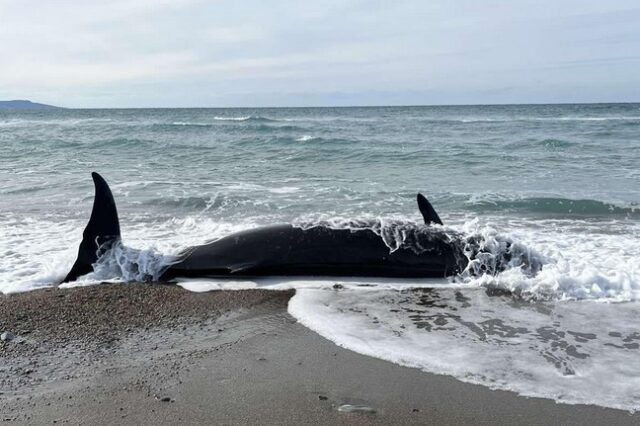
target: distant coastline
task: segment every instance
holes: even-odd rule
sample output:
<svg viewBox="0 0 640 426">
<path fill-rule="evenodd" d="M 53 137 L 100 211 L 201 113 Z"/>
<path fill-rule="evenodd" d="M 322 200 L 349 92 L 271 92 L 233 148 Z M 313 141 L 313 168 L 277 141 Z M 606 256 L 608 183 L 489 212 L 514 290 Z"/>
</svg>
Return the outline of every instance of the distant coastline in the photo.
<svg viewBox="0 0 640 426">
<path fill-rule="evenodd" d="M 0 101 L 0 110 L 42 110 L 61 109 L 61 107 L 38 103 L 32 102 L 28 100 L 10 100 L 8 101 Z"/>
</svg>

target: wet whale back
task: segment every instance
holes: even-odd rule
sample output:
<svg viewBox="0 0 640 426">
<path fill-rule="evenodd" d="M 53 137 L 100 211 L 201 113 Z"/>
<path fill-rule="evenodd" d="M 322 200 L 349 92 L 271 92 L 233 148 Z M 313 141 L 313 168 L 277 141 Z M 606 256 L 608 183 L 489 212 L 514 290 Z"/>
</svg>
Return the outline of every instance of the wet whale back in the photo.
<svg viewBox="0 0 640 426">
<path fill-rule="evenodd" d="M 360 220 L 355 228 L 337 228 L 320 224 L 302 227 L 290 225 L 274 225 L 235 233 L 208 244 L 190 248 L 165 270 L 159 279 L 166 280 L 178 277 L 250 276 L 283 275 L 346 276 L 403 277 L 443 277 L 453 275 L 463 270 L 466 264 L 459 241 L 454 241 L 439 227 L 431 224 L 441 224 L 441 220 L 429 202 L 419 194 L 418 203 L 426 225 L 416 225 L 410 222 L 395 224 L 390 228 L 381 223 L 365 223 L 363 227 Z M 92 173 L 95 187 L 95 196 L 91 217 L 84 231 L 76 261 L 63 282 L 76 280 L 80 276 L 92 272 L 97 259 L 121 239 L 117 210 L 113 196 L 105 180 L 96 173 Z"/>
<path fill-rule="evenodd" d="M 416 229 L 410 245 L 391 250 L 379 235 L 368 229 L 353 230 L 345 229 L 336 229 L 320 226 L 303 229 L 288 225 L 275 225 L 236 233 L 189 251 L 181 261 L 170 268 L 162 278 L 208 276 L 311 275 L 339 276 L 420 277 L 444 277 L 460 270 L 456 249 L 441 232 L 433 232 L 425 227 Z"/>
</svg>

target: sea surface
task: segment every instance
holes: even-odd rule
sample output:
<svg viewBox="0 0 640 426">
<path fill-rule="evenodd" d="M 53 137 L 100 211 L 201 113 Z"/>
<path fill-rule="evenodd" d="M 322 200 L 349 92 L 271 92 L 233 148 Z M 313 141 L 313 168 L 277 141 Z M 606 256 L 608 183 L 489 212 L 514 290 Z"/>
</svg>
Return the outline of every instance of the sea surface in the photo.
<svg viewBox="0 0 640 426">
<path fill-rule="evenodd" d="M 563 402 L 593 404 L 633 411 L 640 409 L 640 104 L 598 104 L 590 105 L 559 105 L 250 109 L 175 109 L 0 111 L 0 292 L 10 293 L 57 285 L 72 265 L 94 199 L 90 171 L 100 172 L 111 185 L 119 211 L 124 247 L 96 267 L 96 272 L 69 285 L 90 285 L 104 280 L 133 282 L 154 275 L 169 258 L 188 246 L 203 243 L 242 229 L 279 222 L 354 227 L 364 219 L 374 222 L 392 251 L 404 238 L 393 225 L 403 221 L 421 222 L 414 195 L 420 190 L 430 199 L 448 230 L 480 236 L 488 246 L 507 237 L 544 267 L 535 275 L 516 267 L 494 275 L 436 280 L 281 278 L 246 281 L 185 280 L 179 284 L 192 291 L 249 287 L 298 288 L 288 309 L 300 322 L 340 345 L 361 353 L 477 384 Z"/>
</svg>

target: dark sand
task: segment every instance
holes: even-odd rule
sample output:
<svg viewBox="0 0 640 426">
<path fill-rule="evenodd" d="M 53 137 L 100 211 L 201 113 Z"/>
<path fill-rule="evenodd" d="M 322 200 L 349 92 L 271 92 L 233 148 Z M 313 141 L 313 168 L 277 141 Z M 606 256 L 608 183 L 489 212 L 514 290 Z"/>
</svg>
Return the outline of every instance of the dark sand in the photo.
<svg viewBox="0 0 640 426">
<path fill-rule="evenodd" d="M 259 425 L 356 424 L 468 424 L 529 425 L 640 424 L 640 415 L 592 406 L 557 404 L 549 400 L 520 397 L 513 393 L 491 390 L 346 351 L 303 327 L 286 313 L 286 305 L 293 292 L 249 291 L 190 293 L 176 286 L 153 285 L 104 285 L 71 289 L 50 289 L 0 297 L 0 332 L 10 330 L 19 337 L 10 342 L 0 342 L 0 421 L 12 424 L 254 424 Z"/>
</svg>

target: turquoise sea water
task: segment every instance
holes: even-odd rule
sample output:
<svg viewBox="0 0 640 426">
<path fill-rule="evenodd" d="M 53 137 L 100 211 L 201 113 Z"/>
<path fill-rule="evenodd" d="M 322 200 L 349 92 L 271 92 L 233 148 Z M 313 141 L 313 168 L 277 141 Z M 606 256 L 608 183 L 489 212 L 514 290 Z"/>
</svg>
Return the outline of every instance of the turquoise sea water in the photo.
<svg viewBox="0 0 640 426">
<path fill-rule="evenodd" d="M 633 207 L 640 202 L 639 140 L 640 104 L 613 105 L 513 106 L 252 109 L 68 110 L 45 112 L 0 112 L 2 155 L 0 206 L 3 212 L 67 212 L 91 190 L 88 172 L 97 169 L 116 185 L 127 184 L 120 209 L 137 209 L 131 205 L 156 206 L 155 213 L 178 212 L 186 215 L 208 207 L 211 216 L 223 218 L 272 215 L 287 220 L 310 211 L 378 214 L 415 212 L 408 200 L 418 190 L 426 191 L 443 215 L 472 212 L 557 217 L 634 217 Z"/>
<path fill-rule="evenodd" d="M 488 241 L 499 234 L 512 238 L 544 262 L 543 271 L 532 277 L 512 269 L 496 276 L 464 279 L 460 282 L 414 282 L 409 285 L 511 290 L 530 303 L 551 303 L 551 312 L 569 309 L 564 321 L 547 320 L 560 331 L 609 337 L 591 342 L 588 358 L 576 357 L 569 347 L 585 343 L 573 341 L 547 349 L 529 342 L 537 351 L 513 354 L 497 341 L 491 356 L 517 357 L 534 366 L 535 353 L 554 375 L 590 378 L 585 382 L 541 381 L 545 370 L 509 375 L 494 367 L 476 371 L 461 370 L 419 357 L 421 345 L 479 348 L 462 334 L 412 336 L 401 342 L 388 342 L 385 336 L 396 336 L 403 321 L 389 306 L 409 303 L 400 293 L 408 282 L 376 282 L 382 293 L 368 294 L 368 309 L 375 313 L 375 330 L 366 316 L 341 316 L 348 301 L 354 307 L 363 299 L 359 293 L 330 301 L 323 286 L 313 281 L 282 284 L 316 289 L 299 291 L 291 311 L 308 326 L 349 348 L 353 342 L 339 333 L 356 324 L 373 333 L 369 338 L 403 349 L 399 355 L 373 350 L 368 354 L 399 362 L 411 352 L 411 365 L 486 384 L 482 376 L 497 387 L 568 402 L 586 402 L 634 410 L 640 406 L 639 384 L 628 377 L 640 377 L 632 325 L 637 322 L 640 278 L 640 104 L 238 109 L 61 110 L 37 112 L 0 111 L 0 291 L 6 293 L 56 285 L 70 267 L 91 209 L 93 187 L 89 172 L 99 171 L 111 185 L 119 210 L 124 244 L 143 251 L 121 253 L 100 273 L 76 285 L 108 279 L 135 280 L 126 268 L 127 256 L 151 266 L 162 256 L 240 229 L 277 222 L 307 223 L 321 221 L 343 227 L 362 217 L 375 219 L 383 226 L 396 220 L 420 220 L 414 196 L 419 190 L 428 196 L 448 228 L 478 234 Z M 492 308 L 515 323 L 531 321 L 544 328 L 545 319 L 497 304 Z M 620 393 L 611 399 L 597 393 L 597 381 L 606 376 Z M 580 331 L 581 318 L 596 312 L 609 324 L 600 329 L 593 324 Z M 224 282 L 184 283 L 192 290 L 224 287 Z M 592 369 L 603 358 L 616 367 L 617 374 Z M 469 310 L 470 321 L 481 325 L 481 313 Z M 498 302 L 478 296 L 476 307 Z M 533 332 L 530 337 L 541 345 L 546 340 Z M 529 338 L 520 334 L 512 337 L 521 344 Z M 262 285 L 254 282 L 236 284 L 242 286 Z M 321 306 L 336 308 L 329 311 L 317 310 Z"/>
</svg>

